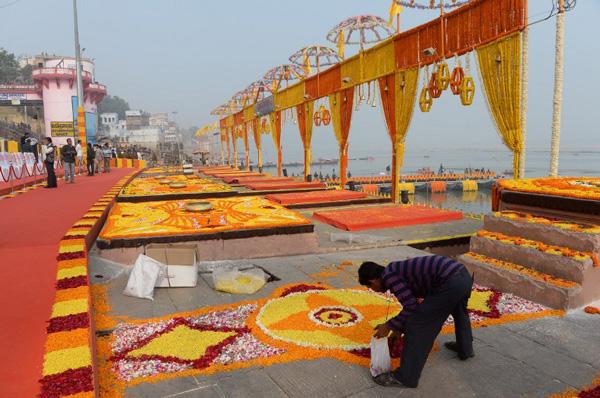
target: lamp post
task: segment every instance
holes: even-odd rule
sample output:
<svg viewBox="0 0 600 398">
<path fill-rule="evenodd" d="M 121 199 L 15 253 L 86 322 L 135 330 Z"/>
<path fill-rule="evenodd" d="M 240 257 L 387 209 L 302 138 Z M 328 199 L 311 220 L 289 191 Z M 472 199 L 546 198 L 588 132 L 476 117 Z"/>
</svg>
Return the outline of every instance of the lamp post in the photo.
<svg viewBox="0 0 600 398">
<path fill-rule="evenodd" d="M 77 12 L 77 5 L 76 0 L 73 0 L 74 26 L 75 45 L 76 65 L 77 95 L 77 101 L 78 139 L 82 141 L 82 146 L 84 153 L 84 158 L 87 151 L 86 138 L 85 117 L 84 100 L 83 93 L 82 74 L 81 53 L 79 41 L 78 21 Z"/>
<path fill-rule="evenodd" d="M 183 165 L 183 157 L 181 144 L 181 140 L 179 134 L 179 130 L 176 121 L 176 117 L 178 113 L 178 111 L 172 111 L 173 116 L 174 114 L 175 132 L 175 136 L 176 136 L 178 152 L 180 161 L 180 165 Z"/>
</svg>

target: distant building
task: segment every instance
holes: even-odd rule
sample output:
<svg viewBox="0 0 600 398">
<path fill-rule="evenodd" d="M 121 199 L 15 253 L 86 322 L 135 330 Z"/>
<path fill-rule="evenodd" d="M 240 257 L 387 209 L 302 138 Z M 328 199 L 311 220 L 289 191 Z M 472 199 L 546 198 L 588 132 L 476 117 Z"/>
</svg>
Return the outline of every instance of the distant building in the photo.
<svg viewBox="0 0 600 398">
<path fill-rule="evenodd" d="M 104 113 L 99 116 L 103 125 L 108 126 L 115 126 L 119 124 L 119 118 L 118 113 Z"/>
</svg>

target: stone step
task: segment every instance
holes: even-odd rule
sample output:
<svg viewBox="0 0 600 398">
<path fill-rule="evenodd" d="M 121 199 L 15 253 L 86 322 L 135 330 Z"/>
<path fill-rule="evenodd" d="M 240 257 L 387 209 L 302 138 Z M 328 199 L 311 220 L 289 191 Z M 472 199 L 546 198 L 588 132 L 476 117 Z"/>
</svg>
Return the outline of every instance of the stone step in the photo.
<svg viewBox="0 0 600 398">
<path fill-rule="evenodd" d="M 566 247 L 549 246 L 537 241 L 506 235 L 499 233 L 482 230 L 471 238 L 470 251 L 479 254 L 500 260 L 520 264 L 526 267 L 543 273 L 572 281 L 580 284 L 584 282 L 587 274 L 592 271 L 600 273 L 600 269 L 594 266 L 594 255 L 580 252 L 573 252 L 574 256 L 566 256 L 562 254 L 564 250 L 569 251 Z M 521 244 L 513 244 L 514 240 Z M 544 251 L 540 248 L 549 248 Z"/>
<path fill-rule="evenodd" d="M 471 252 L 459 256 L 458 260 L 466 266 L 470 273 L 474 273 L 474 279 L 477 284 L 496 289 L 506 293 L 511 293 L 531 301 L 542 304 L 555 309 L 565 309 L 576 308 L 584 305 L 582 294 L 582 286 L 574 282 L 558 278 L 512 263 L 495 259 L 490 257 Z"/>
<path fill-rule="evenodd" d="M 567 246 L 573 250 L 600 254 L 600 226 L 595 224 L 565 220 L 551 220 L 547 218 L 537 216 L 526 213 L 513 211 L 503 211 L 487 214 L 484 218 L 484 229 L 488 231 L 498 232 L 511 236 L 517 236 L 528 239 L 539 241 L 549 245 L 562 246 Z"/>
</svg>

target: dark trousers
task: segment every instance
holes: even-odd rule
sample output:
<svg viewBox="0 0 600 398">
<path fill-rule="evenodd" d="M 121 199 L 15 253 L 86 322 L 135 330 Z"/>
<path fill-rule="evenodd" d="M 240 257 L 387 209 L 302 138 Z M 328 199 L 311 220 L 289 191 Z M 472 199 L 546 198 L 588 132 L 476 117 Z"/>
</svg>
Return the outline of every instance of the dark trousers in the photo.
<svg viewBox="0 0 600 398">
<path fill-rule="evenodd" d="M 87 165 L 88 175 L 93 176 L 94 174 L 94 159 L 87 159 Z"/>
<path fill-rule="evenodd" d="M 470 298 L 473 280 L 464 267 L 425 297 L 414 313 L 410 315 L 405 323 L 404 332 L 403 349 L 400 367 L 393 372 L 394 377 L 409 387 L 417 387 L 419 379 L 435 340 L 449 315 L 453 316 L 455 324 L 455 331 L 459 357 L 467 359 L 473 351 L 471 326 L 467 308 L 468 299 Z"/>
<path fill-rule="evenodd" d="M 44 162 L 46 167 L 47 175 L 47 187 L 57 187 L 57 180 L 56 175 L 54 171 L 53 163 L 45 162 Z"/>
</svg>

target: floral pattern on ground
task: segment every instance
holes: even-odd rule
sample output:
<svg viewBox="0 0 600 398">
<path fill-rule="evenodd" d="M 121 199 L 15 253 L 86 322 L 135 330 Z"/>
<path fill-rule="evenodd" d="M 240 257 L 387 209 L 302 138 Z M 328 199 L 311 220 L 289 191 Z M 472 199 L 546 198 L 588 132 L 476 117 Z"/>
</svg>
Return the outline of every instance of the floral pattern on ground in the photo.
<svg viewBox="0 0 600 398">
<path fill-rule="evenodd" d="M 212 233 L 233 230 L 238 230 L 260 228 L 270 228 L 311 224 L 310 220 L 295 212 L 256 196 L 203 200 L 212 204 L 213 209 L 205 212 L 190 212 L 185 209 L 186 204 L 194 201 L 189 200 L 161 201 L 138 203 L 119 202 L 114 205 L 100 234 L 100 238 L 107 240 L 162 236 Z"/>
<path fill-rule="evenodd" d="M 122 190 L 120 196 L 145 196 L 168 195 L 215 192 L 233 191 L 234 189 L 228 185 L 213 182 L 213 180 L 199 178 L 195 176 L 173 175 L 162 178 L 149 177 L 145 178 L 137 178 L 133 180 L 126 186 Z M 187 187 L 177 188 L 173 188 L 166 184 L 159 183 L 163 180 L 169 180 L 173 182 L 179 182 L 186 183 Z"/>
</svg>

